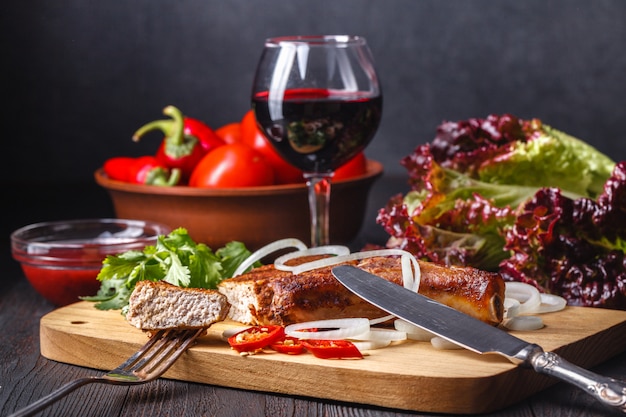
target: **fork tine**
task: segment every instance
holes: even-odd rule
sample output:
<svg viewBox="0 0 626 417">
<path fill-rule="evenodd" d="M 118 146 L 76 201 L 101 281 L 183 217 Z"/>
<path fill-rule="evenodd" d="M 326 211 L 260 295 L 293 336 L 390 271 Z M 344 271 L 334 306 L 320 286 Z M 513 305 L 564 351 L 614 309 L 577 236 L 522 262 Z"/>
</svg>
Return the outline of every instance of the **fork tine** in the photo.
<svg viewBox="0 0 626 417">
<path fill-rule="evenodd" d="M 195 340 L 199 336 L 204 333 L 204 329 L 199 329 L 195 330 L 190 330 L 174 332 L 165 336 L 164 341 L 172 334 L 173 338 L 163 344 L 162 349 L 154 354 L 152 357 L 146 359 L 145 363 L 138 364 L 132 368 L 132 373 L 145 380 L 149 380 L 157 378 L 167 371 Z"/>
<path fill-rule="evenodd" d="M 124 385 L 131 385 L 145 383 L 159 377 L 169 369 L 180 356 L 200 336 L 205 332 L 205 327 L 200 329 L 180 331 L 172 330 L 162 330 L 158 332 L 141 348 L 126 361 L 116 369 L 98 377 L 87 377 L 75 380 L 68 383 L 44 397 L 13 413 L 8 417 L 25 417 L 30 416 L 43 409 L 78 388 L 89 383 L 106 383 Z M 150 365 L 148 370 L 142 370 L 146 365 Z"/>
<path fill-rule="evenodd" d="M 148 342 L 144 345 L 124 362 L 112 371 L 110 372 L 120 372 L 125 369 L 131 366 L 141 359 L 145 354 L 151 350 L 154 345 L 163 340 L 164 335 L 166 334 L 168 330 L 160 330 L 150 338 Z"/>
<path fill-rule="evenodd" d="M 129 382 L 146 382 L 157 378 L 167 371 L 180 356 L 195 341 L 197 337 L 204 333 L 205 329 L 185 330 L 183 331 L 171 329 L 169 330 L 162 330 L 155 334 L 147 344 L 143 347 L 134 355 L 116 369 L 104 375 L 104 378 L 115 380 L 117 381 L 122 380 Z"/>
</svg>

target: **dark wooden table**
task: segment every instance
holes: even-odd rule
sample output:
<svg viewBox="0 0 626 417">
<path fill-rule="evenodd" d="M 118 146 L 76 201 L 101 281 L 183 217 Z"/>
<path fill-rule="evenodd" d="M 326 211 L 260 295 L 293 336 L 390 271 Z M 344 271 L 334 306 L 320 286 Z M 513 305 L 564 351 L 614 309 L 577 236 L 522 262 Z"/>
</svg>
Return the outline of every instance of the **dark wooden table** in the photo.
<svg viewBox="0 0 626 417">
<path fill-rule="evenodd" d="M 9 233 L 20 226 L 39 221 L 77 218 L 114 216 L 107 194 L 91 184 L 64 187 L 15 187 L 8 190 L 7 208 L 11 215 L 2 222 L 4 236 L 0 294 L 0 415 L 4 416 L 40 398 L 74 378 L 98 375 L 101 371 L 59 363 L 42 358 L 39 348 L 39 322 L 41 317 L 55 308 L 35 292 L 29 285 L 16 262 L 11 259 L 9 248 Z M 387 417 L 440 415 L 436 414 L 417 413 L 316 399 L 247 391 L 200 384 L 161 379 L 143 386 L 125 387 L 93 384 L 84 386 L 39 414 L 43 416 L 191 416 L 290 416 L 382 416 Z M 563 383 L 559 383 L 517 404 L 489 415 L 511 417 L 619 416 L 624 414 L 603 406 L 581 391 Z M 375 186 L 370 199 L 368 219 L 355 245 L 365 242 L 379 243 L 385 237 L 373 220 L 377 211 L 393 193 L 403 191 L 405 187 L 402 180 L 383 177 Z M 598 373 L 617 378 L 626 377 L 626 352 L 593 369 Z M 228 372 L 216 363 L 216 372 Z"/>
</svg>

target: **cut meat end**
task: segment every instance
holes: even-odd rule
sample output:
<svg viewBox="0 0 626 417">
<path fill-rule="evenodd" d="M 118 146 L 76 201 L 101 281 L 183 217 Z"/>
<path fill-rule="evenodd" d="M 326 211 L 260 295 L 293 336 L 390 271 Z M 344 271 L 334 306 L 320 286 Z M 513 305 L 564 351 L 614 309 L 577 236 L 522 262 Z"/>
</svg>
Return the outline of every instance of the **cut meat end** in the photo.
<svg viewBox="0 0 626 417">
<path fill-rule="evenodd" d="M 230 309 L 228 313 L 228 318 L 238 322 L 252 324 L 259 324 L 255 317 L 259 308 L 257 295 L 255 292 L 255 286 L 251 285 L 239 284 L 233 281 L 224 281 L 219 290 L 226 298 L 230 305 Z"/>
<path fill-rule="evenodd" d="M 208 328 L 214 323 L 226 319 L 230 307 L 225 296 L 214 290 L 191 288 L 182 288 L 163 281 L 156 282 L 150 281 L 140 281 L 136 285 L 129 300 L 129 307 L 126 319 L 133 326 L 143 330 Z"/>
</svg>

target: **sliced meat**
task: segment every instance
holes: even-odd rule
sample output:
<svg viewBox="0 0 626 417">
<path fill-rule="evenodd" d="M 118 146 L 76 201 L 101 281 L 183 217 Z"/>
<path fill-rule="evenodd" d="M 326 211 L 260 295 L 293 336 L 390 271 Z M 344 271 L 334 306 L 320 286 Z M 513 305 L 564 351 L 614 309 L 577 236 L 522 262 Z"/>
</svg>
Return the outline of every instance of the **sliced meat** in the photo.
<svg viewBox="0 0 626 417">
<path fill-rule="evenodd" d="M 125 319 L 132 325 L 143 330 L 208 328 L 214 323 L 225 319 L 230 306 L 225 296 L 215 290 L 192 288 L 182 288 L 163 281 L 156 282 L 144 280 L 137 283 L 129 299 L 129 308 Z"/>
</svg>

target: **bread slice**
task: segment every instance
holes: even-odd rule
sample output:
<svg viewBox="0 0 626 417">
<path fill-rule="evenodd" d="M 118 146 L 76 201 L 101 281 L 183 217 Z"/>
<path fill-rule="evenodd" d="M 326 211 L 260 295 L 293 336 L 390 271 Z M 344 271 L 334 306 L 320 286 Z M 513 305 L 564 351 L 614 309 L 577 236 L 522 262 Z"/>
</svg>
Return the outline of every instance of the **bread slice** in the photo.
<svg viewBox="0 0 626 417">
<path fill-rule="evenodd" d="M 230 307 L 226 297 L 215 290 L 192 288 L 182 288 L 163 281 L 156 282 L 145 280 L 137 283 L 129 299 L 129 306 L 126 318 L 130 324 L 142 330 L 181 329 L 207 328 L 216 322 L 224 320 L 227 316 Z"/>
</svg>

